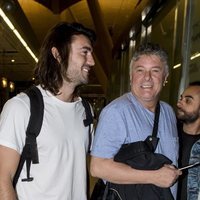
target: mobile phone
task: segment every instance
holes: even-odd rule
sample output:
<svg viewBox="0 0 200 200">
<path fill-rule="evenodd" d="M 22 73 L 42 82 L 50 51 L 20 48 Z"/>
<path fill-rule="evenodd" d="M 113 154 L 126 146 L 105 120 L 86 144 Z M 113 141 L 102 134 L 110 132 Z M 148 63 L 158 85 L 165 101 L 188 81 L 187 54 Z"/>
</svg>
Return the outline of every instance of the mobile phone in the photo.
<svg viewBox="0 0 200 200">
<path fill-rule="evenodd" d="M 181 168 L 179 168 L 179 170 L 183 170 L 191 168 L 200 164 L 200 161 L 198 161 L 192 164 L 190 164 Z"/>
</svg>

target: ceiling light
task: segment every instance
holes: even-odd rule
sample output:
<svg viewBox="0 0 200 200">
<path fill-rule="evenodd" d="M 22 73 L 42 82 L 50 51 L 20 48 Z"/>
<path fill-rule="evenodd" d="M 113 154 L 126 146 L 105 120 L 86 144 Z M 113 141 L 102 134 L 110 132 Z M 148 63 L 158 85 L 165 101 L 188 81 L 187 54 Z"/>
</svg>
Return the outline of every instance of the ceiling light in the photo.
<svg viewBox="0 0 200 200">
<path fill-rule="evenodd" d="M 181 66 L 180 62 L 179 64 L 176 65 L 172 68 L 175 69 Z"/>
<path fill-rule="evenodd" d="M 5 0 L 2 6 L 5 10 L 10 11 L 12 11 L 15 7 L 15 2 L 14 4 L 13 0 L 7 0 L 6 2 Z"/>
<path fill-rule="evenodd" d="M 10 81 L 9 84 L 9 88 L 10 92 L 13 92 L 15 90 L 15 86 L 14 82 Z"/>
<path fill-rule="evenodd" d="M 190 59 L 192 60 L 200 56 L 200 53 L 198 52 L 194 54 L 193 54 Z"/>
<path fill-rule="evenodd" d="M 8 83 L 7 82 L 7 78 L 3 77 L 2 76 L 1 81 L 2 88 L 6 88 Z"/>
<path fill-rule="evenodd" d="M 33 58 L 37 63 L 38 61 L 38 59 L 27 44 L 24 39 L 23 39 L 18 31 L 14 26 L 7 16 L 5 14 L 1 8 L 0 9 L 0 15 L 9 27 L 17 37 L 22 44 Z"/>
<path fill-rule="evenodd" d="M 200 53 L 198 52 L 197 52 L 191 56 L 190 59 L 191 60 L 196 59 L 194 58 L 200 57 Z M 175 69 L 181 66 L 180 62 L 179 64 L 176 65 L 172 68 Z"/>
</svg>

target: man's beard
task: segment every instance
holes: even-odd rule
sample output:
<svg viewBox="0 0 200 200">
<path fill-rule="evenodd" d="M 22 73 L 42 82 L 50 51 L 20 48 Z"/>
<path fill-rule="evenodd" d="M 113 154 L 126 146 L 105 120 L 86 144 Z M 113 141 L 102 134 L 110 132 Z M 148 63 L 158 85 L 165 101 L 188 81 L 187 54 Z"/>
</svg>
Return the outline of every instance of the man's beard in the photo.
<svg viewBox="0 0 200 200">
<path fill-rule="evenodd" d="M 190 113 L 186 112 L 181 109 L 177 109 L 179 110 L 183 113 L 181 114 L 180 115 L 178 111 L 177 114 L 177 118 L 182 122 L 186 124 L 189 124 L 195 122 L 200 116 L 199 111 L 192 112 Z"/>
<path fill-rule="evenodd" d="M 88 84 L 89 80 L 89 75 L 87 76 L 79 76 L 71 77 L 68 75 L 67 74 L 64 78 L 68 83 L 72 83 L 76 85 L 76 87 L 79 86 Z"/>
</svg>

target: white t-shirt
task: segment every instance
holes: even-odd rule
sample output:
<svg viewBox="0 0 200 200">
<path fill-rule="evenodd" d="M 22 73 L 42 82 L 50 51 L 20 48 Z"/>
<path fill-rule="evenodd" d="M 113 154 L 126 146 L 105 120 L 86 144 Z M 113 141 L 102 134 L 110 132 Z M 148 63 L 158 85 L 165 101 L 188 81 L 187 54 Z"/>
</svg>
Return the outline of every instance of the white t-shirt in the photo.
<svg viewBox="0 0 200 200">
<path fill-rule="evenodd" d="M 82 200 L 86 200 L 86 155 L 88 148 L 88 127 L 84 128 L 83 119 L 85 119 L 85 110 L 81 102 L 81 97 L 78 101 L 69 103 L 61 101 L 49 93 L 39 87 L 43 95 L 45 108 L 44 109 L 44 116 L 42 128 L 37 140 L 39 159 L 39 164 L 32 164 L 31 166 L 30 173 L 34 180 L 30 182 L 22 182 L 21 179 L 26 177 L 26 169 L 25 164 L 17 184 L 17 191 L 19 200 Z M 25 142 L 25 132 L 28 122 L 30 114 L 30 105 L 29 98 L 23 93 L 21 93 L 8 101 L 7 101 L 1 114 L 0 121 L 0 144 L 4 146 L 9 147 L 21 153 Z"/>
</svg>

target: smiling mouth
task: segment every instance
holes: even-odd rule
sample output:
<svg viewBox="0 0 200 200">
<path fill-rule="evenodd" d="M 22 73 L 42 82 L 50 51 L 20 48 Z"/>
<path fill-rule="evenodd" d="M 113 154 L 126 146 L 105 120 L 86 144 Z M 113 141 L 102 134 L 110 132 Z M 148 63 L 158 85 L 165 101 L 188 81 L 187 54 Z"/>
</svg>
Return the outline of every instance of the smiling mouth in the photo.
<svg viewBox="0 0 200 200">
<path fill-rule="evenodd" d="M 87 72 L 88 74 L 90 70 L 90 67 L 83 67 L 83 71 Z"/>
<path fill-rule="evenodd" d="M 144 89 L 149 89 L 153 87 L 150 85 L 142 85 L 141 87 Z"/>
</svg>

